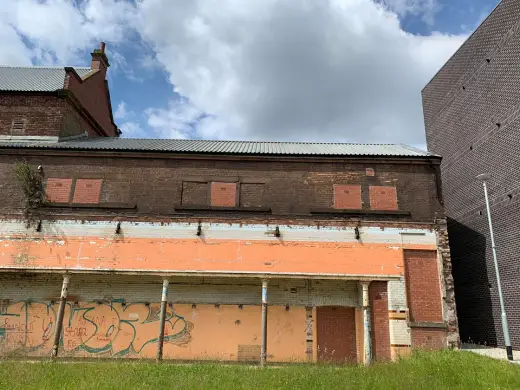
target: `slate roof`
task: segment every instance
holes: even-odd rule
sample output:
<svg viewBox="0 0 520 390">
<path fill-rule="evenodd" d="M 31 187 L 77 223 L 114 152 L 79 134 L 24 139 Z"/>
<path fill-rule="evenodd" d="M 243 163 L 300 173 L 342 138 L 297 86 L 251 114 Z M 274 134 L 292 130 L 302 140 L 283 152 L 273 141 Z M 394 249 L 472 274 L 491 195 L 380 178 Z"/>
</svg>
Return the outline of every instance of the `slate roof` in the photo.
<svg viewBox="0 0 520 390">
<path fill-rule="evenodd" d="M 19 141 L 13 140 L 0 142 L 0 149 L 9 148 L 51 149 L 58 150 L 77 150 L 135 152 L 161 152 L 181 154 L 189 153 L 194 154 L 263 155 L 296 156 L 387 156 L 410 157 L 439 157 L 428 152 L 409 146 L 401 144 L 372 144 L 281 142 L 231 141 L 187 140 L 165 139 L 132 139 L 104 137 L 88 138 L 57 142 Z"/>
<path fill-rule="evenodd" d="M 64 67 L 22 67 L 0 66 L 0 91 L 39 92 L 52 92 L 63 88 L 66 72 Z M 82 77 L 92 70 L 87 67 L 73 67 L 80 77 Z"/>
</svg>

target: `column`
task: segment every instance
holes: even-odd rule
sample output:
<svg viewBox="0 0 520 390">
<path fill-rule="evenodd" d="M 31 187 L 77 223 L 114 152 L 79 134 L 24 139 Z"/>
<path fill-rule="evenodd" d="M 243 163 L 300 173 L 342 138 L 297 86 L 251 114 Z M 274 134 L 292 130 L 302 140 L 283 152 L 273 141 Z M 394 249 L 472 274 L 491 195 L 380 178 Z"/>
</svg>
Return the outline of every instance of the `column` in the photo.
<svg viewBox="0 0 520 390">
<path fill-rule="evenodd" d="M 262 282 L 262 305 L 261 328 L 261 349 L 260 364 L 262 367 L 265 366 L 267 354 L 267 291 L 268 281 L 264 279 Z"/>
<path fill-rule="evenodd" d="M 56 324 L 53 347 L 52 349 L 51 356 L 52 360 L 58 356 L 58 350 L 62 331 L 62 327 L 65 308 L 68 291 L 68 286 L 70 279 L 70 275 L 64 275 L 63 280 L 60 298 L 60 302 Z"/>
<path fill-rule="evenodd" d="M 165 278 L 164 280 L 163 278 L 162 294 L 160 312 L 160 325 L 158 341 L 158 345 L 156 357 L 156 362 L 161 362 L 163 353 L 164 336 L 165 324 L 167 303 L 168 291 L 169 280 Z"/>
<path fill-rule="evenodd" d="M 359 303 L 363 310 L 363 346 L 364 344 L 363 353 L 363 361 L 365 365 L 370 365 L 372 357 L 371 334 L 371 316 L 369 304 L 369 281 L 359 281 Z"/>
</svg>

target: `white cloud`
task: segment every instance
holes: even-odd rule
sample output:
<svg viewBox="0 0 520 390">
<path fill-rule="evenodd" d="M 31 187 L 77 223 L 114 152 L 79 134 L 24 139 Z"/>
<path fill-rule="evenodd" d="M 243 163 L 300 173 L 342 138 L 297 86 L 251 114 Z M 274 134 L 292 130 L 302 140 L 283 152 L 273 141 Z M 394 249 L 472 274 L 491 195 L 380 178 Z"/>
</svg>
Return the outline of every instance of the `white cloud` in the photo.
<svg viewBox="0 0 520 390">
<path fill-rule="evenodd" d="M 184 100 L 169 103 L 168 108 L 152 108 L 143 113 L 149 129 L 145 130 L 136 122 L 126 120 L 121 128 L 127 134 L 184 138 L 188 137 L 250 139 L 273 139 L 331 141 L 424 143 L 420 90 L 466 37 L 437 34 L 418 36 L 403 32 L 398 17 L 413 14 L 427 19 L 436 12 L 437 2 L 432 0 L 294 0 L 290 1 L 274 0 L 135 0 L 3 0 L 0 15 L 1 62 L 11 64 L 36 62 L 65 64 L 84 63 L 84 50 L 94 48 L 100 40 L 108 41 L 114 70 L 119 67 L 129 77 L 139 81 L 142 74 L 158 64 L 168 72 L 170 81 Z M 132 70 L 116 45 L 130 42 L 145 48 L 138 54 L 138 66 Z M 142 42 L 134 42 L 140 33 Z"/>
<path fill-rule="evenodd" d="M 123 41 L 138 20 L 135 7 L 132 3 L 121 0 L 86 0 L 78 2 L 71 0 L 3 0 L 0 15 L 0 36 L 2 44 L 1 62 L 18 63 L 28 63 L 35 61 L 42 63 L 49 63 L 72 64 L 76 61 L 85 62 L 79 55 L 83 50 L 91 48 L 101 40 L 105 40 L 115 43 Z M 29 43 L 30 48 L 26 47 L 25 42 Z"/>
<path fill-rule="evenodd" d="M 182 99 L 174 101 L 170 101 L 167 109 L 148 109 L 145 113 L 147 116 L 147 122 L 151 130 L 153 137 L 162 138 L 188 139 L 196 136 L 195 131 L 196 126 L 203 113 L 186 99 Z"/>
<path fill-rule="evenodd" d="M 134 116 L 136 114 L 132 111 L 128 111 L 126 108 L 126 103 L 122 100 L 118 105 L 115 112 L 114 113 L 114 118 L 117 119 L 127 119 L 130 117 Z"/>
<path fill-rule="evenodd" d="M 434 24 L 435 15 L 441 10 L 441 6 L 437 0 L 380 0 L 387 8 L 403 17 L 410 15 L 421 15 L 423 21 L 430 25 Z"/>
<path fill-rule="evenodd" d="M 210 115 L 202 120 L 197 128 L 197 135 L 206 138 L 263 139 L 280 139 L 330 141 L 425 143 L 421 107 L 421 89 L 466 37 L 435 34 L 428 36 L 416 36 L 402 31 L 397 15 L 379 4 L 365 0 L 323 0 L 319 2 L 263 0 L 240 1 L 236 0 L 195 0 L 188 2 L 172 0 L 140 0 L 139 5 L 143 37 L 155 47 L 158 60 L 165 66 L 178 93 L 188 98 L 197 109 Z M 169 115 L 161 110 L 161 119 Z M 176 12 L 163 12 L 167 8 Z"/>
<path fill-rule="evenodd" d="M 143 130 L 140 124 L 136 122 L 126 122 L 119 126 L 119 127 L 122 132 L 122 137 L 127 138 L 146 138 L 150 135 L 144 130 Z"/>
</svg>

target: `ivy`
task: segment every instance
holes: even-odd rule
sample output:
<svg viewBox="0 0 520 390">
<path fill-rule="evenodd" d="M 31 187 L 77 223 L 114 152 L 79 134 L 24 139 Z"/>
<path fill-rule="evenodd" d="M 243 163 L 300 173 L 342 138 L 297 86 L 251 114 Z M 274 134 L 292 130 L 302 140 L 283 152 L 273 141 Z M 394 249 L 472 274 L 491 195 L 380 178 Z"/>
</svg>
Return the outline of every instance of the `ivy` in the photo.
<svg viewBox="0 0 520 390">
<path fill-rule="evenodd" d="M 14 172 L 22 190 L 24 198 L 24 216 L 28 227 L 37 220 L 38 212 L 39 208 L 43 206 L 46 200 L 45 192 L 43 185 L 42 176 L 31 167 L 26 161 L 15 163 Z"/>
</svg>

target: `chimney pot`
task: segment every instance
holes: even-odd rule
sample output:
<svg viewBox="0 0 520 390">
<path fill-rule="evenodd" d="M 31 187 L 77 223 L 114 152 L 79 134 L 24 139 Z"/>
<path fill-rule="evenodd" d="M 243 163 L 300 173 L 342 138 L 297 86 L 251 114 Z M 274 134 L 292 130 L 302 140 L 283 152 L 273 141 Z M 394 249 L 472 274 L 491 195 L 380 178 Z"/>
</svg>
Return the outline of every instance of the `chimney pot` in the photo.
<svg viewBox="0 0 520 390">
<path fill-rule="evenodd" d="M 106 44 L 105 42 L 101 42 L 100 45 L 101 53 L 104 53 L 105 52 L 105 48 Z"/>
</svg>

